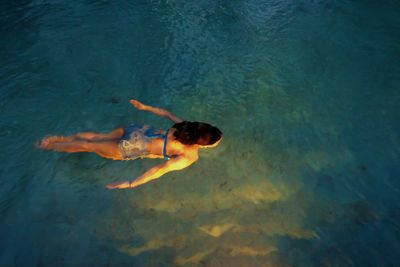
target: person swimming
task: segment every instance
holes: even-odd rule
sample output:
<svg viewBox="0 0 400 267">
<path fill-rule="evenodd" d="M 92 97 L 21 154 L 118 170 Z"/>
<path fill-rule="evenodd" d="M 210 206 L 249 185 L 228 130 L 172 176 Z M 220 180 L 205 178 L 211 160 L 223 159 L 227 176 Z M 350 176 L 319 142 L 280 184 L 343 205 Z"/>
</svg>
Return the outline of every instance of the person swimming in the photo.
<svg viewBox="0 0 400 267">
<path fill-rule="evenodd" d="M 158 178 L 167 173 L 173 171 L 181 170 L 189 166 L 198 160 L 198 150 L 201 148 L 210 148 L 215 147 L 221 142 L 223 135 L 219 129 L 207 123 L 185 121 L 177 117 L 167 110 L 146 105 L 133 99 L 129 102 L 138 109 L 151 112 L 157 115 L 168 118 L 174 122 L 173 126 L 165 130 L 160 130 L 148 125 L 132 124 L 124 128 L 118 128 L 109 133 L 105 133 L 84 132 L 69 136 L 52 136 L 42 139 L 38 146 L 40 149 L 71 153 L 78 152 L 93 152 L 103 157 L 115 160 L 133 160 L 143 158 L 165 158 L 167 161 L 151 168 L 135 180 L 131 181 L 116 182 L 107 185 L 107 189 L 112 189 L 133 188 L 141 185 Z"/>
</svg>

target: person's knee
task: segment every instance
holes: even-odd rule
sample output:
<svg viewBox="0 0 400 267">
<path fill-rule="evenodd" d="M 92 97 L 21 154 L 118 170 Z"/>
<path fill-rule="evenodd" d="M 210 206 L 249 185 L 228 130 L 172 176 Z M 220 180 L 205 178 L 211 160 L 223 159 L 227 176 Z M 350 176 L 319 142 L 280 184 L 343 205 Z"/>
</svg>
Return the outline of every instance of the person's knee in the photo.
<svg viewBox="0 0 400 267">
<path fill-rule="evenodd" d="M 95 138 L 96 136 L 96 134 L 91 132 L 84 132 L 76 134 L 74 136 L 80 139 L 85 139 L 89 140 Z"/>
</svg>

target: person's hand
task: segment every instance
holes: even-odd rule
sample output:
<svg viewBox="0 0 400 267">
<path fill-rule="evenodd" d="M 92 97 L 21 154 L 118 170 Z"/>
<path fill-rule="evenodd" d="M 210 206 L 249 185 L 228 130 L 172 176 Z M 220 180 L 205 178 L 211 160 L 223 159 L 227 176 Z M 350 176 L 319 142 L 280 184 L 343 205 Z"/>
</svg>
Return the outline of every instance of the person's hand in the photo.
<svg viewBox="0 0 400 267">
<path fill-rule="evenodd" d="M 132 99 L 131 98 L 130 103 L 138 109 L 141 110 L 143 110 L 146 106 L 140 102 L 134 99 Z"/>
<path fill-rule="evenodd" d="M 131 183 L 129 181 L 125 181 L 123 182 L 119 182 L 111 183 L 106 186 L 109 189 L 119 189 L 130 188 Z"/>
</svg>

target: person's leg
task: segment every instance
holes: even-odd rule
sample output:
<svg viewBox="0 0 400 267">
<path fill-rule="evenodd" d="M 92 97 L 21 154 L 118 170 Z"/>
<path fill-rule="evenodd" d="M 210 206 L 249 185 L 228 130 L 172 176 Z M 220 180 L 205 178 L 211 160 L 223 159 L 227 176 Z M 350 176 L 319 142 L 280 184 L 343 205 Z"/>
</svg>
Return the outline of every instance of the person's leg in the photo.
<svg viewBox="0 0 400 267">
<path fill-rule="evenodd" d="M 67 152 L 71 153 L 78 152 L 93 152 L 101 156 L 106 158 L 110 158 L 116 160 L 122 160 L 123 156 L 119 150 L 118 141 L 108 141 L 92 142 L 76 140 L 75 141 L 65 142 L 54 142 L 49 144 L 45 147 L 41 148 L 63 152 Z"/>
<path fill-rule="evenodd" d="M 122 128 L 118 128 L 107 134 L 101 133 L 87 132 L 79 133 L 69 136 L 51 136 L 43 139 L 38 145 L 41 149 L 46 149 L 55 143 L 62 143 L 76 141 L 113 141 L 121 139 L 124 133 L 124 129 Z"/>
<path fill-rule="evenodd" d="M 103 157 L 115 159 L 119 160 L 123 159 L 123 155 L 121 153 L 119 149 L 119 141 L 124 133 L 124 128 L 118 128 L 107 134 L 89 132 L 79 133 L 74 135 L 68 136 L 53 136 L 45 138 L 38 144 L 39 148 L 47 150 L 53 150 L 63 152 L 68 152 L 72 153 L 77 152 L 94 152 Z"/>
<path fill-rule="evenodd" d="M 122 138 L 122 137 L 124 133 L 124 129 L 122 128 L 118 128 L 109 133 L 104 133 L 86 132 L 78 133 L 74 135 L 70 136 L 71 138 L 89 141 L 106 141 L 118 139 Z"/>
</svg>

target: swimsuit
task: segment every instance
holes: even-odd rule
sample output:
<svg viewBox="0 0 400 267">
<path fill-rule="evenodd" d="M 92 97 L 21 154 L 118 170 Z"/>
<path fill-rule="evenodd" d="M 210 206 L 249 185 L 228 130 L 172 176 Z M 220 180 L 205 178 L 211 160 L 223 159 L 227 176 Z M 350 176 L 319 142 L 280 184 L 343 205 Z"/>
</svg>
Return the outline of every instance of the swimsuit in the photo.
<svg viewBox="0 0 400 267">
<path fill-rule="evenodd" d="M 139 125 L 134 124 L 127 126 L 124 130 L 124 134 L 119 142 L 119 148 L 125 160 L 132 160 L 145 157 L 151 153 L 147 148 L 149 143 L 151 143 L 153 138 L 164 138 L 164 146 L 163 151 L 164 159 L 169 159 L 169 158 L 166 152 L 167 145 L 167 141 L 169 129 L 167 129 L 165 134 L 160 133 L 159 131 L 152 127 L 147 125 Z"/>
</svg>

